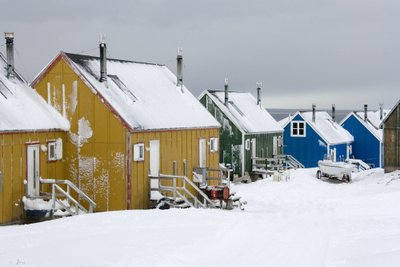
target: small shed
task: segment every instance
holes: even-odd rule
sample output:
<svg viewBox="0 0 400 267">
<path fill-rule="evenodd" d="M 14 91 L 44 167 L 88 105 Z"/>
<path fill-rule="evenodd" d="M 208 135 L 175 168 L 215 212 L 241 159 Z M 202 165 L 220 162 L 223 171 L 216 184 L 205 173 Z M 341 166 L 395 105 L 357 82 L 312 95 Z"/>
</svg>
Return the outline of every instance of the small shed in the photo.
<svg viewBox="0 0 400 267">
<path fill-rule="evenodd" d="M 349 113 L 340 123 L 341 126 L 351 133 L 354 138 L 354 141 L 352 145 L 352 155 L 357 159 L 364 161 L 372 167 L 383 167 L 383 130 L 379 128 L 380 125 L 387 114 L 390 111 L 381 109 L 377 111 L 368 111 L 367 107 L 366 105 L 364 111 L 354 111 Z"/>
<path fill-rule="evenodd" d="M 64 166 L 62 146 L 69 126 L 68 121 L 61 116 L 57 111 L 50 106 L 29 86 L 25 80 L 14 68 L 12 55 L 8 54 L 7 59 L 0 53 L 0 224 L 4 224 L 19 221 L 24 218 L 24 210 L 23 197 L 38 197 L 41 191 L 39 178 L 64 178 Z M 13 53 L 11 45 L 7 39 L 8 53 Z M 8 34 L 9 39 L 14 35 Z"/>
<path fill-rule="evenodd" d="M 323 111 L 298 111 L 293 115 L 281 120 L 280 123 L 284 129 L 284 146 L 283 150 L 285 154 L 292 155 L 307 168 L 318 166 L 318 161 L 328 157 L 335 161 L 345 160 L 351 156 L 351 145 L 354 139 L 350 133 L 333 120 L 327 112 Z"/>
<path fill-rule="evenodd" d="M 230 164 L 235 174 L 239 176 L 243 176 L 252 172 L 252 158 L 260 157 L 265 158 L 282 153 L 281 144 L 283 130 L 267 110 L 262 107 L 260 98 L 256 99 L 251 93 L 227 91 L 227 83 L 226 86 L 226 91 L 205 90 L 199 97 L 200 101 L 206 108 L 218 121 L 222 126 L 220 133 L 220 162 L 224 164 Z"/>
<path fill-rule="evenodd" d="M 31 84 L 45 100 L 68 118 L 71 127 L 65 147 L 68 178 L 97 203 L 96 211 L 105 211 L 129 209 L 144 209 L 150 207 L 150 189 L 149 175 L 156 176 L 160 174 L 179 175 L 193 179 L 192 171 L 196 167 L 207 167 L 218 168 L 219 158 L 216 147 L 209 145 L 214 138 L 218 138 L 220 125 L 204 108 L 184 85 L 182 72 L 176 77 L 165 65 L 128 60 L 107 58 L 106 43 L 100 42 L 100 57 L 94 56 L 60 52 L 43 70 Z M 178 55 L 178 69 L 182 71 L 182 55 Z"/>
<path fill-rule="evenodd" d="M 383 136 L 384 158 L 384 166 L 385 172 L 391 172 L 400 169 L 400 99 L 391 110 L 382 122 L 381 127 L 383 127 Z"/>
</svg>

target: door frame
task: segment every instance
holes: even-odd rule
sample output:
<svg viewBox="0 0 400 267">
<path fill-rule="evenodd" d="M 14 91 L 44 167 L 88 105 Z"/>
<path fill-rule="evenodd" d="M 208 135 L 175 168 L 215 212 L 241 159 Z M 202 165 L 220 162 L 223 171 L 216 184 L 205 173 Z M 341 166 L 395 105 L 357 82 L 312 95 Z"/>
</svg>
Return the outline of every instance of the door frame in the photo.
<svg viewBox="0 0 400 267">
<path fill-rule="evenodd" d="M 199 141 L 199 166 L 200 168 L 204 168 L 207 167 L 207 140 L 204 138 L 200 138 Z M 202 156 L 202 155 L 202 151 L 204 151 L 204 160 Z M 202 163 L 204 162 L 204 166 L 201 165 L 203 165 Z M 205 145 L 202 145 L 203 144 Z"/>
</svg>

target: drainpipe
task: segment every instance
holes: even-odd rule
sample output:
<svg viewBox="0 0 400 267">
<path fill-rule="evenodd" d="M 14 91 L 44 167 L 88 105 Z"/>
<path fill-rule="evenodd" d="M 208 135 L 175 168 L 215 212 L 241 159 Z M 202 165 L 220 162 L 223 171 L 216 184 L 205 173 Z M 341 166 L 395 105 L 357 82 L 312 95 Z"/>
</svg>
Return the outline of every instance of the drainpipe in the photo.
<svg viewBox="0 0 400 267">
<path fill-rule="evenodd" d="M 225 94 L 224 103 L 226 107 L 228 103 L 228 86 L 229 88 L 228 82 L 228 78 L 225 78 L 225 84 L 224 86 L 225 90 Z"/>
<path fill-rule="evenodd" d="M 315 119 L 316 115 L 315 112 L 316 114 L 316 105 L 314 104 L 312 104 L 312 122 L 315 123 Z"/>
<path fill-rule="evenodd" d="M 364 121 L 366 121 L 367 123 L 368 117 L 367 113 L 368 111 L 368 106 L 366 103 L 364 106 Z"/>
<path fill-rule="evenodd" d="M 181 86 L 182 88 L 183 82 L 183 52 L 182 48 L 178 48 L 177 55 L 177 86 Z"/>
<path fill-rule="evenodd" d="M 256 84 L 257 90 L 257 105 L 261 106 L 261 98 L 260 93 L 262 84 L 261 82 L 257 82 Z"/>
<path fill-rule="evenodd" d="M 104 82 L 107 81 L 107 60 L 106 49 L 105 36 L 104 34 L 100 34 L 100 42 L 99 46 L 100 50 L 100 82 Z"/>
<path fill-rule="evenodd" d="M 7 67 L 7 78 L 13 78 L 14 76 L 14 32 L 5 32 L 6 45 Z"/>
<path fill-rule="evenodd" d="M 335 122 L 335 104 L 332 104 L 332 121 Z"/>
</svg>

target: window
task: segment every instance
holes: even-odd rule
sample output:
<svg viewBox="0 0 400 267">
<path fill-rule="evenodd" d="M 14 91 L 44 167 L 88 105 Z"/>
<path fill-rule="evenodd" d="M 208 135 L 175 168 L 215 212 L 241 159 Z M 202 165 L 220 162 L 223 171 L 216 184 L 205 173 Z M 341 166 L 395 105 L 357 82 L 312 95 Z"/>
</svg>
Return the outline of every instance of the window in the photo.
<svg viewBox="0 0 400 267">
<path fill-rule="evenodd" d="M 210 138 L 210 152 L 217 152 L 218 150 L 218 138 Z"/>
<path fill-rule="evenodd" d="M 144 143 L 137 143 L 139 144 L 134 144 L 134 150 L 133 148 L 134 157 L 134 161 L 144 161 Z"/>
<path fill-rule="evenodd" d="M 61 160 L 62 158 L 62 141 L 63 140 L 59 139 L 55 141 L 49 141 L 47 145 L 47 153 L 48 161 L 52 161 Z"/>
<path fill-rule="evenodd" d="M 246 139 L 245 142 L 245 148 L 246 150 L 250 150 L 250 139 Z"/>
<path fill-rule="evenodd" d="M 304 121 L 292 121 L 291 124 L 291 136 L 305 137 L 306 136 L 306 132 L 305 123 Z"/>
</svg>

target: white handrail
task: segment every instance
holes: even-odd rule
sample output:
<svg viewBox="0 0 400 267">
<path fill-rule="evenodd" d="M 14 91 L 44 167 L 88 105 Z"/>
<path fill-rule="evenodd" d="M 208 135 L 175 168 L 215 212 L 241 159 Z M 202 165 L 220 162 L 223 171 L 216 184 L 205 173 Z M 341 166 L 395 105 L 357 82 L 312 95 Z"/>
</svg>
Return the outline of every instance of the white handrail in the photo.
<svg viewBox="0 0 400 267">
<path fill-rule="evenodd" d="M 60 204 L 61 202 L 56 199 L 56 191 L 57 191 L 63 195 L 67 200 L 72 202 L 77 208 L 75 212 L 78 213 L 79 209 L 87 213 L 93 213 L 96 208 L 96 203 L 74 184 L 70 181 L 68 180 L 46 179 L 40 178 L 40 183 L 47 184 L 52 184 L 52 193 L 53 209 L 54 212 L 55 208 L 55 204 L 56 202 Z M 88 202 L 89 206 L 89 210 L 88 210 L 82 206 L 79 202 L 70 195 L 70 189 L 71 189 L 76 192 L 79 196 Z M 66 191 L 58 185 L 63 184 L 67 186 L 67 190 Z M 61 204 L 63 206 L 67 209 L 65 205 Z"/>
<path fill-rule="evenodd" d="M 174 194 L 174 199 L 176 198 L 177 190 L 182 190 L 191 197 L 192 197 L 195 203 L 194 202 L 194 207 L 199 207 L 196 204 L 196 202 L 205 209 L 207 204 L 211 206 L 212 207 L 216 207 L 215 203 L 211 201 L 205 193 L 192 181 L 187 177 L 186 176 L 170 175 L 164 174 L 160 174 L 157 176 L 149 175 L 149 180 L 154 179 L 158 180 L 167 179 L 175 181 L 173 186 L 172 187 L 160 185 L 160 189 L 152 189 L 150 186 L 150 190 L 162 191 L 163 190 L 172 191 Z M 187 189 L 186 184 L 187 182 L 199 195 L 203 197 L 204 201 L 204 203 L 202 203 Z M 180 179 L 184 182 L 182 187 L 177 187 L 176 184 L 176 179 Z M 178 194 L 186 201 L 184 202 L 188 201 L 182 194 Z"/>
</svg>

